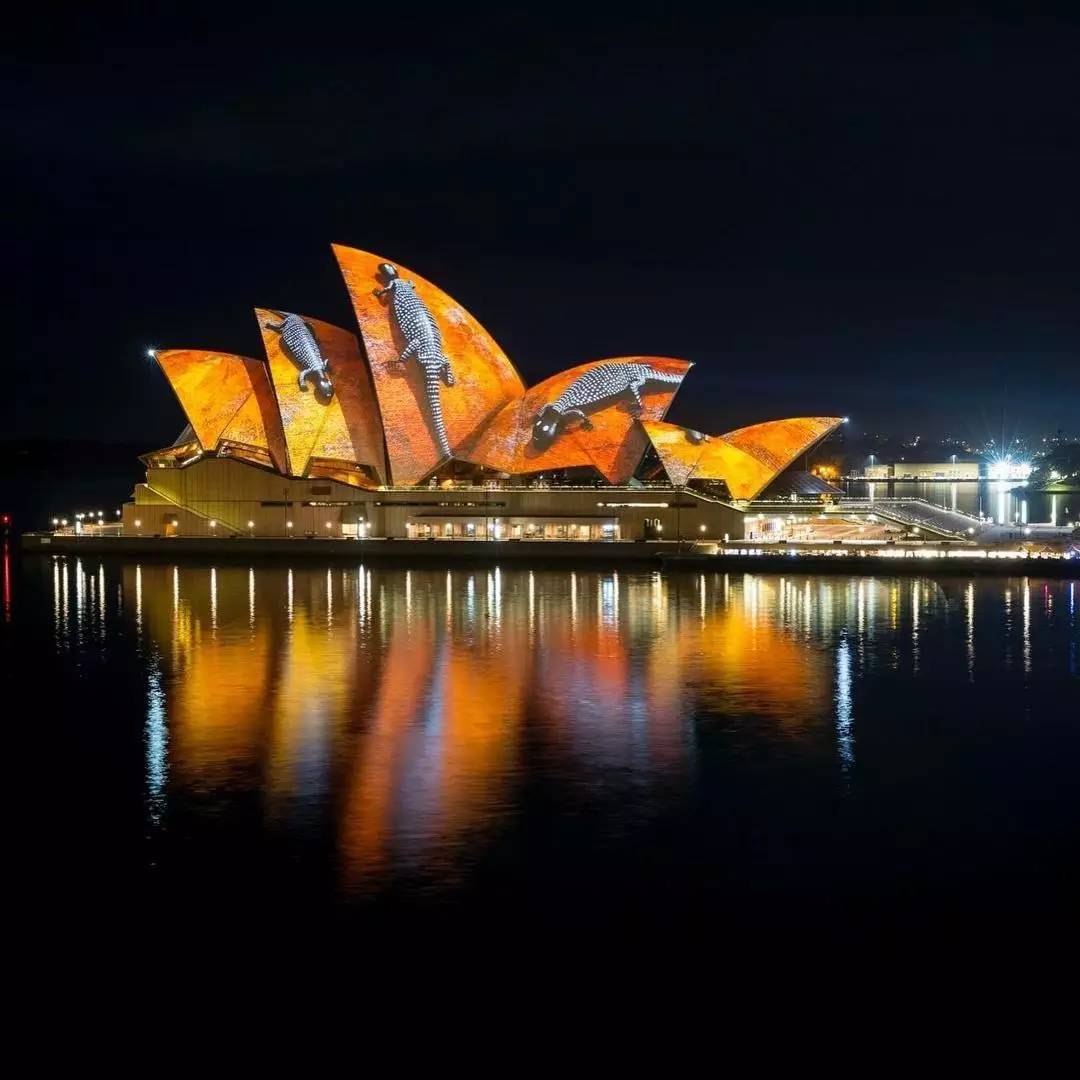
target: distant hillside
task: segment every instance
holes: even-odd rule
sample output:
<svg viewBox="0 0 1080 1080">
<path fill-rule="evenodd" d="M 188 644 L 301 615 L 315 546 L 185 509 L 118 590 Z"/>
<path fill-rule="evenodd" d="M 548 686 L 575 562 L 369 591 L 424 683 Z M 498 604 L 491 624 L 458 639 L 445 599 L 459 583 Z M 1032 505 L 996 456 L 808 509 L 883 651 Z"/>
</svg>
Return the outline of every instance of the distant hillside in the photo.
<svg viewBox="0 0 1080 1080">
<path fill-rule="evenodd" d="M 131 495 L 135 484 L 144 479 L 145 471 L 137 456 L 153 447 L 153 443 L 112 443 L 95 440 L 47 439 L 0 440 L 0 512 L 11 514 L 16 532 L 47 526 L 52 517 L 70 517 L 77 511 L 101 510 L 110 516 Z"/>
<path fill-rule="evenodd" d="M 1070 443 L 1055 448 L 1045 455 L 1037 459 L 1035 467 L 1028 481 L 1029 488 L 1047 492 L 1069 492 L 1080 491 L 1080 443 Z"/>
</svg>

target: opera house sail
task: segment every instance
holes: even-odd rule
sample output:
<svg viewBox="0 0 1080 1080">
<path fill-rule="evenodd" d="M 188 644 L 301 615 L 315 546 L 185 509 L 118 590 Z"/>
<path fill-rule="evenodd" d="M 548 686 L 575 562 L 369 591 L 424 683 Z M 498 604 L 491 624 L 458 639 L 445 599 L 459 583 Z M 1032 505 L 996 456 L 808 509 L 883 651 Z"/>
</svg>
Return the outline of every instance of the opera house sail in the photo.
<svg viewBox="0 0 1080 1080">
<path fill-rule="evenodd" d="M 462 305 L 430 281 L 391 258 L 335 244 L 334 248 L 359 334 L 307 314 L 269 305 L 254 311 L 266 359 L 189 348 L 160 350 L 155 356 L 189 423 L 175 443 L 144 456 L 148 477 L 122 511 L 125 535 L 488 539 L 643 540 L 683 526 L 717 537 L 735 529 L 746 502 L 758 498 L 778 476 L 841 423 L 839 417 L 806 417 L 762 423 L 713 436 L 667 422 L 667 414 L 692 364 L 669 357 L 634 355 L 587 361 L 528 387 L 492 336 Z"/>
</svg>

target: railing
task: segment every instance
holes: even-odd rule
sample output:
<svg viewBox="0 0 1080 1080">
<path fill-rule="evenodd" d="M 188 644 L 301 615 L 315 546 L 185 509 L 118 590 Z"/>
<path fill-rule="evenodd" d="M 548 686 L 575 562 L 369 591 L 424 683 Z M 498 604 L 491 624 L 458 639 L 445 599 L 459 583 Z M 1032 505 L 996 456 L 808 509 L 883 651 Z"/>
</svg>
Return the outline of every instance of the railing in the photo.
<svg viewBox="0 0 1080 1080">
<path fill-rule="evenodd" d="M 163 500 L 169 505 L 192 514 L 196 517 L 207 522 L 214 521 L 218 522 L 228 529 L 239 535 L 245 532 L 240 527 L 221 518 L 215 517 L 196 509 L 192 505 L 179 502 L 168 494 L 157 489 L 148 482 L 145 485 L 149 491 Z M 240 500 L 228 500 L 236 502 Z"/>
</svg>

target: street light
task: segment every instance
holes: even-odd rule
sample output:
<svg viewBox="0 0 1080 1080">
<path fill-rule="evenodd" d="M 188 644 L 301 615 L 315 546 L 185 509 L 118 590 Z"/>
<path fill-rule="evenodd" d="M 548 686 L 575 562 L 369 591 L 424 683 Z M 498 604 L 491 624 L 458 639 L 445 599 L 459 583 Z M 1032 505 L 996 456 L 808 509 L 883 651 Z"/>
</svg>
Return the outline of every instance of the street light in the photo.
<svg viewBox="0 0 1080 1080">
<path fill-rule="evenodd" d="M 209 528 L 211 529 L 215 529 L 217 524 L 216 520 L 211 519 L 209 522 Z"/>
</svg>

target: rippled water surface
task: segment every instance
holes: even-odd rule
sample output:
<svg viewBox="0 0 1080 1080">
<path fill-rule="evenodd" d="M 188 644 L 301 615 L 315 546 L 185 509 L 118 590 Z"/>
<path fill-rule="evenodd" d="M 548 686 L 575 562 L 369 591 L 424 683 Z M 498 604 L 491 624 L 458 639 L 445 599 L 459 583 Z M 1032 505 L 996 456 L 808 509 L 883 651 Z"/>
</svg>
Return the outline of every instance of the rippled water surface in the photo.
<svg viewBox="0 0 1080 1080">
<path fill-rule="evenodd" d="M 31 558 L 6 564 L 2 633 L 8 689 L 32 686 L 38 751 L 26 762 L 50 827 L 40 844 L 54 890 L 188 902 L 247 898 L 364 912 L 524 912 L 558 920 L 726 914 L 750 921 L 798 919 L 836 927 L 847 919 L 911 920 L 980 907 L 1064 913 L 1075 898 L 1070 874 L 1080 842 L 1077 583 L 1027 578 L 909 578 L 509 568 L 413 570 L 366 565 L 253 565 Z"/>
</svg>

